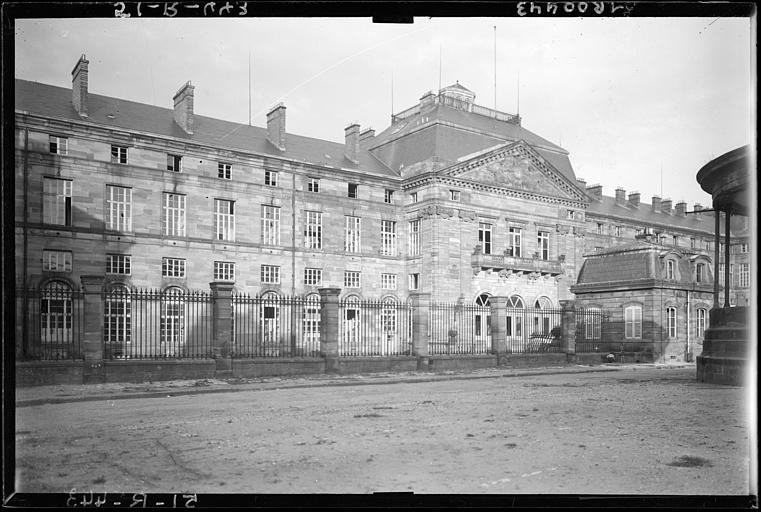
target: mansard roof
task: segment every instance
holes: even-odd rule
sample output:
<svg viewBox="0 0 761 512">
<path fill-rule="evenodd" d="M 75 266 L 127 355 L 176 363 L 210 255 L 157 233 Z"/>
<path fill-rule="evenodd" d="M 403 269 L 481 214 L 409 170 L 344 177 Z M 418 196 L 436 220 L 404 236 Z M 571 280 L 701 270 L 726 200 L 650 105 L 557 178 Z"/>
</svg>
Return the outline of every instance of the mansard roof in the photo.
<svg viewBox="0 0 761 512">
<path fill-rule="evenodd" d="M 194 114 L 194 133 L 190 136 L 175 123 L 173 109 L 159 107 L 112 97 L 88 93 L 88 116 L 86 122 L 113 128 L 165 136 L 197 143 L 268 156 L 284 158 L 322 166 L 328 166 L 377 174 L 382 176 L 398 178 L 399 174 L 391 170 L 365 149 L 360 149 L 358 166 L 346 158 L 344 144 L 287 133 L 286 151 L 282 152 L 267 141 L 265 128 L 236 123 Z M 71 89 L 40 83 L 15 79 L 15 107 L 17 111 L 75 121 L 82 121 L 72 105 Z"/>
<path fill-rule="evenodd" d="M 576 178 L 568 156 L 568 151 L 514 122 L 505 121 L 477 113 L 455 108 L 442 104 L 436 104 L 427 109 L 422 109 L 396 122 L 376 136 L 369 146 L 380 159 L 392 169 L 431 159 L 446 162 L 452 162 L 464 155 L 492 147 L 502 142 L 510 142 L 524 140 L 545 158 L 568 179 L 575 180 Z M 391 143 L 396 147 L 406 145 L 410 146 L 405 151 L 393 150 L 388 156 L 382 156 L 382 146 Z M 420 131 L 430 132 L 427 137 L 419 137 L 406 143 L 405 137 Z"/>
</svg>

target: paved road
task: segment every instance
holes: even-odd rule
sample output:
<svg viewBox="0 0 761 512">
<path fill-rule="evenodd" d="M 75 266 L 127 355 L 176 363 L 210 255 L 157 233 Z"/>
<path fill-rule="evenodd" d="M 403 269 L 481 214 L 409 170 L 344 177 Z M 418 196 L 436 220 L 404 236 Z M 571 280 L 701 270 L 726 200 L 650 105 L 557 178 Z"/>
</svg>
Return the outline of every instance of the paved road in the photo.
<svg viewBox="0 0 761 512">
<path fill-rule="evenodd" d="M 417 493 L 749 494 L 749 444 L 746 390 L 695 382 L 694 368 L 666 369 L 649 367 L 605 372 L 411 382 L 369 386 L 319 386 L 166 397 L 105 400 L 19 407 L 16 414 L 17 492 L 67 492 L 71 490 L 103 492 L 293 493 L 366 493 L 380 491 L 413 491 Z"/>
</svg>

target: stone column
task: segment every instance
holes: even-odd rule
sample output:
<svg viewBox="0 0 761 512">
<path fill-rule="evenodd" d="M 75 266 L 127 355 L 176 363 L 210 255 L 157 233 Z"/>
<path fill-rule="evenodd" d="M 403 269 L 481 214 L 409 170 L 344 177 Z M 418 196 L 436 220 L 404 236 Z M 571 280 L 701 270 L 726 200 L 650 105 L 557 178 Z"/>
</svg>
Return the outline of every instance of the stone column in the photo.
<svg viewBox="0 0 761 512">
<path fill-rule="evenodd" d="M 491 314 L 490 318 L 492 345 L 492 353 L 496 355 L 504 354 L 507 348 L 506 341 L 506 306 L 508 298 L 500 296 L 494 296 L 489 299 L 491 310 Z"/>
<path fill-rule="evenodd" d="M 215 282 L 210 282 L 210 287 L 213 301 L 212 314 L 212 357 L 215 359 L 217 371 L 226 371 L 228 372 L 232 370 L 232 362 L 230 357 L 232 340 L 232 291 L 234 286 L 234 282 Z"/>
<path fill-rule="evenodd" d="M 411 306 L 413 308 L 412 319 L 412 354 L 418 357 L 417 366 L 418 370 L 427 370 L 429 365 L 429 360 L 428 343 L 430 336 L 430 314 L 431 294 L 426 292 L 418 292 L 409 294 Z"/>
<path fill-rule="evenodd" d="M 105 372 L 103 364 L 104 303 L 104 296 L 103 291 L 104 275 L 82 275 L 81 279 L 83 295 L 83 304 L 82 348 L 85 363 L 83 370 L 83 383 L 105 383 Z"/>
<path fill-rule="evenodd" d="M 561 327 L 563 346 L 569 362 L 575 360 L 576 317 L 575 306 L 575 300 L 560 300 L 561 310 Z"/>
<path fill-rule="evenodd" d="M 338 345 L 339 341 L 339 324 L 340 320 L 339 311 L 339 300 L 340 288 L 320 288 L 318 291 L 320 295 L 320 354 L 326 361 L 325 372 L 334 373 L 339 371 L 338 357 L 339 357 Z"/>
</svg>

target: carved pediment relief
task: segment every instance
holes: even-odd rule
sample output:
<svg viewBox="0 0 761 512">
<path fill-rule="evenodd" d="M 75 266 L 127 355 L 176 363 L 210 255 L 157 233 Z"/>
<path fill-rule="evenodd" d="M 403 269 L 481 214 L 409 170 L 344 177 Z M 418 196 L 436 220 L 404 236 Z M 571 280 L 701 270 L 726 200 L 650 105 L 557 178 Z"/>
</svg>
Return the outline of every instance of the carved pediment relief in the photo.
<svg viewBox="0 0 761 512">
<path fill-rule="evenodd" d="M 504 148 L 489 155 L 481 155 L 468 162 L 463 162 L 450 170 L 447 174 L 491 186 L 502 187 L 515 190 L 577 200 L 581 199 L 559 184 L 565 179 L 546 161 L 519 142 L 508 148 Z"/>
</svg>

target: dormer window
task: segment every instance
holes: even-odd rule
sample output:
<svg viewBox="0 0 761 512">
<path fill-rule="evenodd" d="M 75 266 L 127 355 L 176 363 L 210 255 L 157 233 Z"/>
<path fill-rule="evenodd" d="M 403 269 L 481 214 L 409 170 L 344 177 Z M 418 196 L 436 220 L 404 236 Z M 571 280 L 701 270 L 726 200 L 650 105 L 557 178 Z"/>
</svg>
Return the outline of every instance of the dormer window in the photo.
<svg viewBox="0 0 761 512">
<path fill-rule="evenodd" d="M 674 280 L 676 279 L 675 268 L 675 262 L 672 260 L 667 260 L 666 263 L 666 279 L 670 280 Z"/>
<path fill-rule="evenodd" d="M 701 283 L 705 282 L 705 264 L 703 263 L 699 263 L 697 264 L 696 265 L 696 283 Z"/>
<path fill-rule="evenodd" d="M 459 202 L 461 197 L 460 192 L 461 191 L 455 190 L 450 190 L 450 199 L 453 201 L 457 201 Z"/>
</svg>

